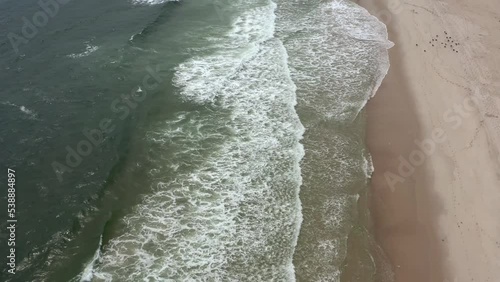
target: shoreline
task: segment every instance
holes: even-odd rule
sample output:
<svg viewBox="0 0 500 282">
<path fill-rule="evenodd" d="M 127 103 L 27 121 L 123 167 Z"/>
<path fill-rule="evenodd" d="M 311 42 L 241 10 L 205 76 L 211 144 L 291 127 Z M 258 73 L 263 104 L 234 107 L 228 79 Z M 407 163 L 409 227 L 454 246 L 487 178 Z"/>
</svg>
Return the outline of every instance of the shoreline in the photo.
<svg viewBox="0 0 500 282">
<path fill-rule="evenodd" d="M 389 39 L 395 44 L 389 51 L 390 68 L 375 96 L 369 100 L 366 107 L 367 121 L 367 146 L 372 158 L 375 169 L 371 178 L 370 188 L 369 207 L 373 222 L 375 238 L 384 251 L 392 267 L 395 281 L 413 282 L 432 281 L 443 281 L 442 249 L 427 247 L 435 245 L 436 237 L 434 233 L 435 223 L 432 217 L 419 215 L 419 209 L 416 198 L 425 197 L 416 193 L 429 193 L 430 191 L 417 190 L 415 181 L 408 181 L 399 186 L 398 190 L 392 191 L 387 182 L 382 172 L 389 171 L 397 171 L 397 159 L 399 155 L 408 156 L 416 147 L 412 141 L 416 139 L 421 139 L 422 134 L 410 87 L 407 83 L 409 76 L 405 73 L 402 58 L 402 51 L 400 45 L 400 37 L 394 20 L 387 24 Z M 362 0 L 358 3 L 372 13 L 385 9 L 384 0 L 368 4 L 366 0 Z M 414 179 L 426 179 L 424 167 L 413 175 Z"/>
<path fill-rule="evenodd" d="M 374 170 L 371 180 L 369 207 L 373 223 L 373 233 L 392 266 L 396 282 L 430 282 L 493 281 L 500 275 L 497 263 L 500 256 L 499 227 L 500 208 L 486 198 L 500 199 L 500 160 L 498 156 L 500 134 L 494 123 L 499 111 L 500 103 L 492 93 L 499 88 L 491 85 L 491 81 L 498 81 L 498 71 L 494 71 L 495 62 L 485 58 L 476 64 L 473 72 L 468 72 L 464 65 L 475 63 L 481 51 L 495 52 L 495 45 L 473 45 L 472 34 L 459 33 L 465 26 L 457 26 L 458 18 L 483 17 L 486 12 L 471 4 L 466 5 L 447 1 L 446 6 L 427 0 L 421 0 L 414 4 L 403 4 L 388 0 L 359 0 L 355 1 L 387 25 L 389 39 L 396 44 L 389 51 L 390 68 L 375 96 L 367 104 L 367 145 L 373 160 Z M 500 35 L 492 19 L 484 19 L 479 29 L 485 33 Z M 469 43 L 471 47 L 454 45 L 447 50 L 436 40 L 452 40 L 451 35 L 463 45 Z M 499 5 L 490 0 L 481 0 L 482 4 L 500 9 Z M 462 115 L 455 115 L 456 105 L 462 106 Z M 405 162 L 408 172 L 404 176 L 401 169 Z M 488 73 L 487 79 L 473 76 Z M 474 87 L 477 80 L 481 81 L 480 86 Z M 464 147 L 471 152 L 460 151 Z M 415 163 L 421 155 L 422 160 Z"/>
</svg>

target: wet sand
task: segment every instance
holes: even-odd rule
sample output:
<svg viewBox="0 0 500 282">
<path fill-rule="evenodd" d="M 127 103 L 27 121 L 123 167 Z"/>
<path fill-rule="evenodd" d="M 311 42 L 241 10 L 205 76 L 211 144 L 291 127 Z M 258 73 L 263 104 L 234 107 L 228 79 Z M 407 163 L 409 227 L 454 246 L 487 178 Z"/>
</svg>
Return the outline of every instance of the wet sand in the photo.
<svg viewBox="0 0 500 282">
<path fill-rule="evenodd" d="M 396 281 L 406 282 L 439 281 L 496 281 L 500 275 L 500 160 L 500 101 L 499 97 L 500 33 L 500 4 L 492 0 L 469 2 L 418 0 L 409 4 L 388 0 L 361 0 L 357 2 L 388 25 L 389 39 L 396 44 L 390 51 L 391 68 L 376 95 L 367 105 L 367 143 L 373 158 L 375 171 L 372 177 L 370 207 L 374 223 L 374 233 L 392 265 Z"/>
</svg>

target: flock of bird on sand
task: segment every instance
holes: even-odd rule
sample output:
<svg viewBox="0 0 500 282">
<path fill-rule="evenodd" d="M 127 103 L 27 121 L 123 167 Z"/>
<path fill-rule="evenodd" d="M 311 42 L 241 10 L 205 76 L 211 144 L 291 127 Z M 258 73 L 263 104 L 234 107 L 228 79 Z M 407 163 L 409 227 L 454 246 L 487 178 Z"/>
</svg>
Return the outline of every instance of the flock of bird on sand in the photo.
<svg viewBox="0 0 500 282">
<path fill-rule="evenodd" d="M 458 42 L 450 36 L 448 36 L 448 32 L 444 31 L 445 36 L 444 40 L 440 42 L 439 39 L 439 35 L 437 35 L 428 42 L 432 46 L 430 47 L 435 47 L 440 45 L 445 48 L 449 48 L 450 50 L 459 54 L 458 47 L 461 44 Z M 424 49 L 424 53 L 428 50 Z M 417 47 L 420 44 L 416 44 Z"/>
</svg>

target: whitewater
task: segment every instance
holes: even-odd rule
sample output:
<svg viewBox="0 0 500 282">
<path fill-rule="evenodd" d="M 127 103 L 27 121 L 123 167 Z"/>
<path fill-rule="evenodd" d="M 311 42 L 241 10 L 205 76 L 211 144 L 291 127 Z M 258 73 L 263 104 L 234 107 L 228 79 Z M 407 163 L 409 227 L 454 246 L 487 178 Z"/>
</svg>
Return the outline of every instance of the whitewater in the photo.
<svg viewBox="0 0 500 282">
<path fill-rule="evenodd" d="M 224 10 L 235 14 L 229 31 L 217 38 L 211 38 L 210 52 L 201 49 L 200 54 L 176 66 L 173 82 L 178 89 L 178 94 L 185 102 L 200 106 L 198 111 L 176 113 L 175 118 L 164 122 L 148 133 L 148 140 L 159 147 L 169 147 L 169 156 L 157 161 L 160 167 L 150 172 L 152 178 L 158 178 L 152 194 L 144 196 L 143 201 L 121 220 L 121 234 L 104 243 L 98 260 L 94 262 L 91 281 L 111 281 L 115 280 L 141 281 L 245 281 L 294 280 L 292 257 L 302 219 L 299 192 L 301 177 L 299 162 L 304 153 L 300 142 L 304 129 L 294 108 L 296 104 L 295 89 L 287 64 L 287 53 L 281 41 L 274 37 L 276 3 L 269 1 L 252 1 L 228 7 Z M 161 176 L 161 166 L 175 172 L 175 177 L 168 179 Z"/>
<path fill-rule="evenodd" d="M 393 44 L 388 41 L 385 26 L 363 9 L 347 1 L 312 1 L 307 4 L 283 1 L 251 0 L 216 4 L 218 17 L 229 22 L 229 28 L 212 27 L 209 32 L 202 28 L 191 36 L 193 41 L 205 40 L 189 49 L 190 57 L 174 67 L 172 82 L 176 96 L 191 108 L 149 126 L 144 138 L 149 147 L 148 160 L 153 168 L 147 172 L 147 178 L 152 179 L 151 192 L 142 196 L 138 204 L 119 220 L 112 235 L 106 235 L 76 281 L 291 281 L 308 279 L 314 281 L 339 281 L 347 253 L 347 239 L 357 220 L 353 211 L 373 169 L 369 155 L 364 145 L 362 109 L 378 88 L 389 67 L 387 51 Z M 368 254 L 369 259 L 360 263 L 373 267 L 372 257 Z M 140 2 L 158 5 L 153 0 Z"/>
</svg>

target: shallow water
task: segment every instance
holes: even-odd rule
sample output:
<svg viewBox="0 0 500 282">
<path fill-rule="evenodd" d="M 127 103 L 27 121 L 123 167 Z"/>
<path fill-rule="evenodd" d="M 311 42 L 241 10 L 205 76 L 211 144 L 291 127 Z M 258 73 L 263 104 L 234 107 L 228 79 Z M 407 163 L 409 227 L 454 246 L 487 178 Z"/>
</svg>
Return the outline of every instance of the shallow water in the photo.
<svg viewBox="0 0 500 282">
<path fill-rule="evenodd" d="M 359 114 L 367 101 L 371 97 L 385 75 L 389 66 L 387 50 L 392 44 L 388 41 L 386 27 L 361 7 L 347 1 L 310 1 L 307 5 L 286 1 L 279 1 L 277 34 L 283 41 L 290 57 L 289 64 L 293 80 L 297 87 L 297 111 L 306 130 L 303 141 L 305 152 L 301 165 L 303 180 L 300 196 L 302 202 L 304 218 L 294 258 L 297 279 L 301 281 L 340 281 L 347 255 L 348 239 L 354 228 L 363 230 L 357 202 L 360 194 L 364 194 L 369 176 L 373 170 L 370 157 L 364 145 L 364 116 Z M 375 266 L 367 248 L 358 268 L 368 273 L 367 277 L 373 278 Z M 370 234 L 365 230 L 359 239 L 361 244 L 371 241 Z"/>
</svg>

